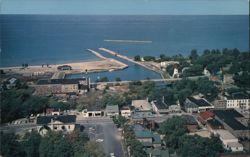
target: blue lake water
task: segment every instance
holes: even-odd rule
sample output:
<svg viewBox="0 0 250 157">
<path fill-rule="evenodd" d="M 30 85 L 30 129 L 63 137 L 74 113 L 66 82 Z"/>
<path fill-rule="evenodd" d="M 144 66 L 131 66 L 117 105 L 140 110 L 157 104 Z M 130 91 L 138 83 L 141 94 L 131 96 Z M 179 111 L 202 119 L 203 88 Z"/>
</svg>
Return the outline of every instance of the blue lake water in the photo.
<svg viewBox="0 0 250 157">
<path fill-rule="evenodd" d="M 24 63 L 33 64 L 49 64 L 73 62 L 87 60 L 96 60 L 97 58 L 92 54 L 86 51 L 88 48 L 97 50 L 100 47 L 105 47 L 117 51 L 122 54 L 132 57 L 138 54 L 142 56 L 147 55 L 152 55 L 159 56 L 160 54 L 173 55 L 180 53 L 184 55 L 189 55 L 191 49 L 196 48 L 201 52 L 205 49 L 211 49 L 216 48 L 220 49 L 227 48 L 237 48 L 242 51 L 249 51 L 249 27 L 248 16 L 231 16 L 233 15 L 219 16 L 165 16 L 105 16 L 59 15 L 0 15 L 1 31 L 1 58 L 0 67 L 13 66 L 20 65 Z M 112 76 L 121 75 L 122 77 L 135 78 L 141 72 L 143 77 L 151 77 L 155 78 L 154 73 L 143 68 L 132 65 L 127 70 L 113 72 L 107 74 Z M 142 40 L 148 40 L 153 43 L 122 43 L 104 42 L 105 39 Z M 99 73 L 102 75 L 108 73 Z"/>
</svg>

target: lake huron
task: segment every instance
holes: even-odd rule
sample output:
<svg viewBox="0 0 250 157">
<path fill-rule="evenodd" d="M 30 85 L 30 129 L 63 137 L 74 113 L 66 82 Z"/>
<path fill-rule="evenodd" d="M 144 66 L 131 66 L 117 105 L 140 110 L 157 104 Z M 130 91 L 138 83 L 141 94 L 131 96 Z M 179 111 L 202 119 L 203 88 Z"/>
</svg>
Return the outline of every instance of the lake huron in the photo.
<svg viewBox="0 0 250 157">
<path fill-rule="evenodd" d="M 130 16 L 87 15 L 0 15 L 1 32 L 1 58 L 0 67 L 19 66 L 24 63 L 31 65 L 42 64 L 53 64 L 74 62 L 90 60 L 98 60 L 94 55 L 86 51 L 86 49 L 92 49 L 99 52 L 98 48 L 103 47 L 116 51 L 126 56 L 133 57 L 138 54 L 142 56 L 149 55 L 158 56 L 161 54 L 172 56 L 178 54 L 186 56 L 190 54 L 191 49 L 196 48 L 200 53 L 205 49 L 237 48 L 242 51 L 249 51 L 249 23 L 247 15 L 215 15 L 211 16 L 199 15 L 201 16 L 187 15 L 183 16 L 179 15 Z M 115 71 L 108 74 L 112 80 L 116 77 L 125 75 L 124 80 L 132 80 L 143 79 L 147 77 L 154 78 L 159 78 L 159 75 L 140 67 L 130 64 L 128 68 L 122 71 Z M 134 40 L 153 41 L 146 43 L 133 43 L 107 42 L 103 40 Z"/>
</svg>

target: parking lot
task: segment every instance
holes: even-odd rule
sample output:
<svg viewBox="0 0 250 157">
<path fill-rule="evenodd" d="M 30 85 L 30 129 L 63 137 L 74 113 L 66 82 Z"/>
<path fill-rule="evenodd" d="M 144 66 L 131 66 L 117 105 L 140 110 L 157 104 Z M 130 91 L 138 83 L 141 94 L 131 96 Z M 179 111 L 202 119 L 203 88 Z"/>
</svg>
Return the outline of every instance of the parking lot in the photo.
<svg viewBox="0 0 250 157">
<path fill-rule="evenodd" d="M 120 134 L 117 129 L 112 120 L 113 119 L 107 119 L 93 118 L 91 119 L 90 119 L 82 121 L 82 125 L 86 126 L 85 127 L 85 132 L 88 133 L 90 140 L 95 141 L 101 144 L 106 155 L 106 156 L 110 156 L 110 153 L 114 153 L 116 157 L 122 157 L 123 155 L 123 153 L 121 143 L 121 138 Z"/>
</svg>

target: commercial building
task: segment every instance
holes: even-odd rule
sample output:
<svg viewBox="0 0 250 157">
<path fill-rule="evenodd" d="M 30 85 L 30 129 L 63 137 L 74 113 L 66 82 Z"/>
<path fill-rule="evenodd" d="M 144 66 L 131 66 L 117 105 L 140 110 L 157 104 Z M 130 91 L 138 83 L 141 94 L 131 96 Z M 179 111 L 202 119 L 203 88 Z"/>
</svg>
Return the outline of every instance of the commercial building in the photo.
<svg viewBox="0 0 250 157">
<path fill-rule="evenodd" d="M 168 113 L 168 109 L 165 103 L 164 103 L 160 100 L 155 100 L 151 102 L 154 113 L 155 112 L 158 114 L 167 114 Z"/>
<path fill-rule="evenodd" d="M 133 106 L 136 112 L 146 112 L 147 111 L 152 112 L 153 109 L 151 105 L 148 101 L 147 99 L 145 100 L 132 100 L 132 102 L 131 106 Z"/>
<path fill-rule="evenodd" d="M 98 107 L 94 106 L 88 106 L 87 108 L 82 111 L 83 118 L 84 117 L 102 117 L 104 115 L 103 111 L 100 111 L 102 110 Z"/>
<path fill-rule="evenodd" d="M 58 94 L 77 93 L 86 92 L 89 90 L 90 86 L 90 80 L 86 78 L 83 78 L 79 79 L 46 79 L 38 80 L 38 82 L 34 86 L 36 90 L 36 94 L 39 95 L 49 95 Z"/>
<path fill-rule="evenodd" d="M 106 111 L 106 116 L 113 117 L 120 115 L 119 114 L 119 109 L 118 105 L 107 105 L 106 108 L 105 113 Z"/>
<path fill-rule="evenodd" d="M 250 99 L 248 95 L 243 93 L 244 92 L 238 92 L 236 93 L 232 93 L 231 96 L 226 97 L 227 105 L 226 103 L 226 108 L 232 108 L 244 110 L 248 110 L 250 109 L 249 105 L 250 107 Z"/>
<path fill-rule="evenodd" d="M 216 134 L 218 134 L 220 139 L 222 142 L 225 149 L 230 150 L 234 152 L 239 151 L 243 151 L 243 145 L 239 143 L 238 138 L 237 138 L 230 133 L 229 131 L 225 130 L 218 130 L 217 129 Z"/>
<path fill-rule="evenodd" d="M 209 102 L 206 99 L 202 98 L 198 98 L 198 99 L 193 97 L 190 97 L 186 98 L 186 99 L 184 103 L 184 107 L 186 111 L 187 112 L 189 113 L 200 112 L 212 109 L 215 107 Z"/>
<path fill-rule="evenodd" d="M 242 122 L 245 121 L 245 117 L 236 111 L 237 110 L 231 109 L 227 109 L 225 110 L 213 110 L 214 115 L 215 113 L 215 117 L 222 125 L 223 123 L 224 128 L 229 131 L 235 136 L 239 138 L 248 138 L 249 140 L 249 127 L 245 126 Z"/>
</svg>

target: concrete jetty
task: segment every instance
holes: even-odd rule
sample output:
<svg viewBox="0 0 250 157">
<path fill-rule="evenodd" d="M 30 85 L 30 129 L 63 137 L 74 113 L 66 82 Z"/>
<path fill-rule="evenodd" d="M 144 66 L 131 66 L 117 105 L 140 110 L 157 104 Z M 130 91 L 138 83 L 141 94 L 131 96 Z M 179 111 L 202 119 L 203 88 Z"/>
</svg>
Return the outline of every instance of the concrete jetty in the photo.
<svg viewBox="0 0 250 157">
<path fill-rule="evenodd" d="M 106 40 L 108 39 L 104 40 L 104 41 L 109 42 L 123 42 L 126 43 L 124 42 L 129 43 L 152 43 L 152 41 L 136 40 Z"/>
<path fill-rule="evenodd" d="M 103 56 L 99 53 L 93 50 L 89 49 L 86 50 L 92 53 L 97 57 L 101 59 L 107 59 L 107 58 Z"/>
<path fill-rule="evenodd" d="M 126 56 L 120 54 L 114 51 L 104 48 L 99 48 L 99 50 L 106 52 L 117 57 L 121 58 L 130 62 L 141 66 L 152 71 L 156 72 L 160 74 L 162 78 L 164 78 L 163 73 L 163 72 L 152 67 L 147 66 L 144 64 L 140 62 L 134 61 L 133 59 L 129 58 Z"/>
<path fill-rule="evenodd" d="M 121 70 L 119 69 L 124 69 L 128 67 L 128 65 L 117 60 L 110 58 L 105 57 L 99 53 L 93 50 L 89 49 L 87 49 L 87 50 L 95 55 L 99 58 L 105 60 L 109 60 L 110 62 L 114 62 L 120 65 L 121 65 L 121 67 L 116 69 L 110 69 L 110 71 L 117 70 L 117 69 Z"/>
</svg>

